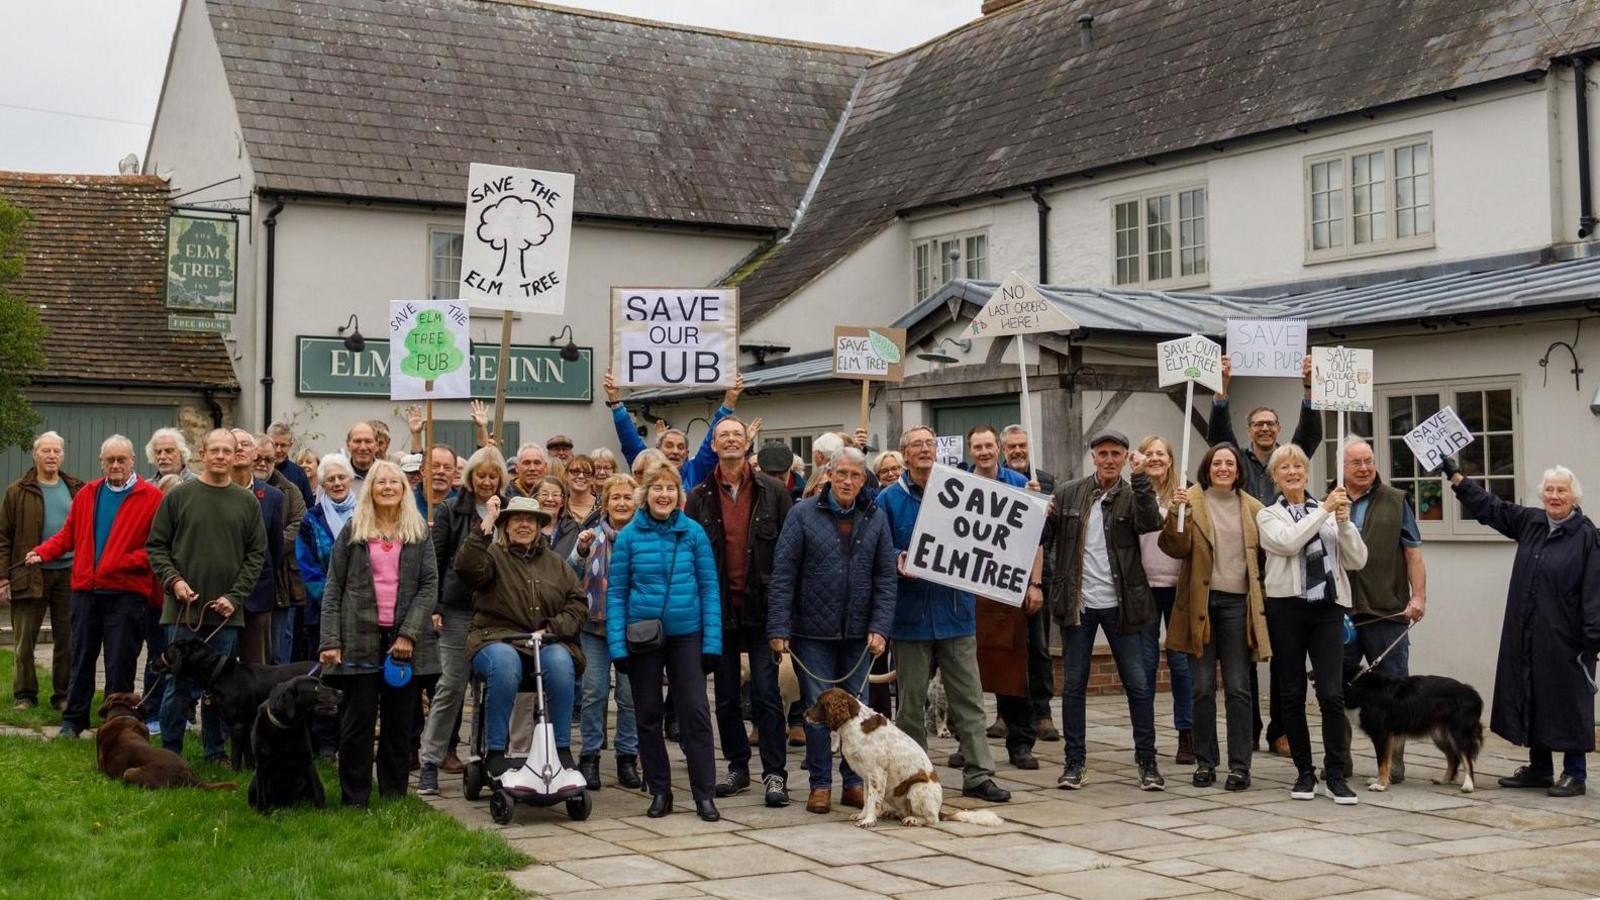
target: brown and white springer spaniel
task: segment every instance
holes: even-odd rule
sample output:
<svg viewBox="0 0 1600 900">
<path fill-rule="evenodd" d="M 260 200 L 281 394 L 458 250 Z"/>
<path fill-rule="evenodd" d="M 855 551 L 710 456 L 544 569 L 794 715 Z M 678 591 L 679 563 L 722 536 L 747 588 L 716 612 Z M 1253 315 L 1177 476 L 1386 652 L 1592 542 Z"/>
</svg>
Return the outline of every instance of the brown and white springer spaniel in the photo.
<svg viewBox="0 0 1600 900">
<path fill-rule="evenodd" d="M 843 757 L 864 780 L 865 797 L 863 809 L 853 817 L 861 828 L 875 825 L 880 810 L 909 826 L 921 826 L 947 820 L 992 827 L 1003 825 L 1003 819 L 985 810 L 942 810 L 943 790 L 927 754 L 918 744 L 881 714 L 873 712 L 844 690 L 833 688 L 824 691 L 804 716 L 807 722 L 824 725 L 837 737 Z"/>
</svg>

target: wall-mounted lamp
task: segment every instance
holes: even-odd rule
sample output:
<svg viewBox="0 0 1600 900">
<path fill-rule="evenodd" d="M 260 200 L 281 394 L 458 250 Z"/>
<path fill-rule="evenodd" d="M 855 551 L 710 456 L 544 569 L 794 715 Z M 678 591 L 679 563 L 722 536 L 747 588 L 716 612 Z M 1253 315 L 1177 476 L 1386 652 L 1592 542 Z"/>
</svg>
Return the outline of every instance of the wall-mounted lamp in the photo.
<svg viewBox="0 0 1600 900">
<path fill-rule="evenodd" d="M 956 347 L 963 355 L 971 351 L 972 343 L 971 339 L 946 337 L 937 343 L 932 351 L 917 354 L 917 358 L 929 362 L 941 364 L 949 364 L 958 362 L 957 358 L 941 349 L 948 343 Z"/>
<path fill-rule="evenodd" d="M 549 343 L 554 347 L 564 334 L 568 341 L 559 351 L 560 358 L 568 362 L 577 362 L 581 357 L 581 353 L 573 338 L 573 333 L 570 325 L 566 325 L 560 334 L 549 337 Z"/>
<path fill-rule="evenodd" d="M 338 328 L 337 333 L 343 336 L 343 346 L 352 353 L 361 353 L 365 347 L 365 339 L 359 329 L 359 320 L 355 314 L 351 314 L 345 325 Z M 350 332 L 347 336 L 346 330 Z"/>
</svg>

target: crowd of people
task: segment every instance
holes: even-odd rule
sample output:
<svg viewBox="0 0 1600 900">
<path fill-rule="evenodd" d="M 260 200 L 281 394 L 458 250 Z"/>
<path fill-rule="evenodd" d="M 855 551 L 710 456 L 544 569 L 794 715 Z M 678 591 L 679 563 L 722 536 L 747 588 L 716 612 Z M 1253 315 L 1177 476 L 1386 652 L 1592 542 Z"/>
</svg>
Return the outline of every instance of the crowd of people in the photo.
<svg viewBox="0 0 1600 900">
<path fill-rule="evenodd" d="M 420 413 L 408 413 L 409 452 L 394 453 L 382 421 L 352 424 L 340 450 L 317 456 L 281 422 L 260 433 L 216 428 L 191 448 L 182 431 L 161 428 L 143 449 L 149 475 L 137 475 L 133 442 L 113 434 L 100 447 L 101 478 L 85 483 L 63 471 L 64 441 L 51 431 L 33 441 L 33 467 L 7 488 L 0 510 L 0 595 L 10 601 L 20 660 L 30 659 L 43 621 L 53 627 L 52 694 L 67 739 L 86 731 L 101 656 L 107 691 L 134 691 L 140 651 L 151 661 L 173 640 L 203 640 L 221 655 L 260 664 L 312 660 L 343 693 L 340 719 L 313 729 L 320 752 L 337 762 L 343 803 L 367 806 L 375 768 L 379 796 L 437 792 L 441 773 L 462 773 L 461 717 L 470 678 L 482 680 L 482 763 L 492 779 L 516 765 L 511 721 L 518 693 L 530 689 L 534 649 L 508 636 L 542 631 L 538 660 L 560 760 L 600 790 L 602 750 L 613 751 L 616 785 L 649 791 L 652 818 L 673 811 L 667 740 L 683 749 L 696 814 L 715 822 L 716 800 L 758 787 L 768 807 L 789 805 L 789 747 L 802 746 L 809 812 L 829 812 L 835 800 L 829 732 L 798 717 L 829 686 L 863 696 L 925 748 L 929 683 L 941 679 L 965 797 L 1006 803 L 988 738 L 1003 739 L 1011 766 L 1036 770 L 1035 741 L 1064 741 L 1063 790 L 1088 783 L 1085 701 L 1097 635 L 1105 635 L 1129 707 L 1139 787 L 1162 791 L 1154 700 L 1164 630 L 1178 765 L 1193 765 L 1193 785 L 1245 791 L 1262 737 L 1298 769 L 1291 797 L 1355 803 L 1342 691 L 1347 663 L 1408 674 L 1408 627 L 1427 613 L 1420 533 L 1406 494 L 1382 483 L 1365 440 L 1342 446 L 1342 484 L 1316 489 L 1309 460 L 1323 442 L 1319 415 L 1304 401 L 1293 440 L 1281 445 L 1278 413 L 1264 406 L 1248 413 L 1249 441 L 1233 439 L 1226 361 L 1204 455 L 1191 480 L 1179 471 L 1169 441 L 1102 430 L 1089 437 L 1090 474 L 1063 484 L 1033 466 L 1024 430 L 978 425 L 965 435 L 970 472 L 1053 497 L 1019 619 L 995 619 L 994 602 L 908 574 L 902 563 L 938 452 L 930 427 L 908 428 L 895 448 L 874 452 L 864 431 L 817 436 L 809 473 L 785 444 L 759 445 L 760 423 L 737 416 L 740 385 L 728 391 L 694 454 L 685 433 L 662 426 L 648 447 L 608 375 L 604 385 L 619 445 L 579 454 L 564 434 L 502 451 L 476 402 L 477 448 L 423 445 Z M 1600 638 L 1600 556 L 1576 475 L 1561 466 L 1544 473 L 1540 507 L 1516 506 L 1465 477 L 1450 463 L 1445 471 L 1465 511 L 1517 542 L 1490 726 L 1530 752 L 1528 765 L 1500 782 L 1570 797 L 1584 792 L 1584 754 L 1593 749 L 1593 669 Z M 180 753 L 201 689 L 187 680 L 159 678 L 147 663 L 143 681 L 151 734 Z M 979 626 L 1014 628 L 1028 651 L 995 661 L 980 648 Z M 1321 771 L 1312 756 L 1306 713 L 1307 662 L 1323 727 Z M 12 701 L 21 709 L 41 702 L 31 664 L 16 665 Z M 204 756 L 225 762 L 222 728 L 201 708 Z M 1062 648 L 1061 728 L 1053 720 L 1052 621 Z M 862 779 L 841 763 L 839 804 L 862 807 Z M 791 660 L 801 696 L 786 705 L 780 684 L 783 658 Z M 1216 693 L 1220 665 L 1227 755 L 1220 753 Z M 1264 724 L 1256 663 L 1271 660 Z M 894 697 L 868 673 L 887 672 L 892 649 Z M 996 694 L 997 721 L 986 727 L 985 688 Z M 1403 754 L 1394 754 L 1392 781 L 1404 780 Z"/>
</svg>

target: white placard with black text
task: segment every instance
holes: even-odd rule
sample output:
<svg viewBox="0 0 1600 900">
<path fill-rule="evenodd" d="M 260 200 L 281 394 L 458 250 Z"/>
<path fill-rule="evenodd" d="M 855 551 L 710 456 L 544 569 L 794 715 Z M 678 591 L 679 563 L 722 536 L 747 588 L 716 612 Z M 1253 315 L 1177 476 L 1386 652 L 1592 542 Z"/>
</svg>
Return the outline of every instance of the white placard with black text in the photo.
<svg viewBox="0 0 1600 900">
<path fill-rule="evenodd" d="M 1359 412 L 1371 412 L 1373 408 L 1373 351 L 1369 349 L 1318 346 L 1311 349 L 1312 365 L 1312 383 L 1311 404 L 1313 409 Z"/>
<path fill-rule="evenodd" d="M 1237 377 L 1268 377 L 1301 378 L 1303 363 L 1307 348 L 1307 324 L 1303 320 L 1229 319 L 1227 323 L 1227 351 L 1231 375 Z"/>
<path fill-rule="evenodd" d="M 1446 457 L 1453 455 L 1473 442 L 1475 437 L 1450 406 L 1446 406 L 1405 434 L 1404 440 L 1415 456 L 1418 463 L 1427 471 L 1431 472 L 1438 469 Z"/>
<path fill-rule="evenodd" d="M 1023 606 L 1035 555 L 1048 512 L 1049 498 L 959 469 L 936 464 L 928 480 L 904 564 L 906 570 L 920 578 L 1017 607 Z"/>
<path fill-rule="evenodd" d="M 682 387 L 725 388 L 733 385 L 738 371 L 738 288 L 623 288 L 612 288 L 612 354 L 614 378 L 618 387 Z"/>
<path fill-rule="evenodd" d="M 574 175 L 475 163 L 470 165 L 461 264 L 460 296 L 474 307 L 538 314 L 562 315 L 568 278 L 574 185 Z"/>
<path fill-rule="evenodd" d="M 1222 349 L 1220 345 L 1201 335 L 1191 335 L 1183 338 L 1157 344 L 1158 384 L 1162 387 L 1193 381 L 1216 392 L 1221 390 L 1221 367 Z"/>
</svg>

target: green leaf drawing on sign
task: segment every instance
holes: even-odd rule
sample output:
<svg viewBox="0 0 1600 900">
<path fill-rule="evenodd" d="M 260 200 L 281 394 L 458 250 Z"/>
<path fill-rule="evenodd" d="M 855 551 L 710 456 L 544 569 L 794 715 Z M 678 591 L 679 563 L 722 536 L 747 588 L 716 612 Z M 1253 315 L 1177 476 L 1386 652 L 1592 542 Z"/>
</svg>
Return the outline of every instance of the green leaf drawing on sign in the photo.
<svg viewBox="0 0 1600 900">
<path fill-rule="evenodd" d="M 1192 379 L 1199 379 L 1201 376 L 1201 372 L 1198 367 L 1190 366 L 1185 369 L 1184 373 L 1187 378 Z"/>
<path fill-rule="evenodd" d="M 424 381 L 426 390 L 432 390 L 432 382 L 437 378 L 455 371 L 465 363 L 465 355 L 455 342 L 455 336 L 443 323 L 443 315 L 436 310 L 423 310 L 418 313 L 415 326 L 405 335 L 404 344 L 410 354 L 401 362 L 401 372 Z"/>
<path fill-rule="evenodd" d="M 869 342 L 874 353 L 891 365 L 897 364 L 902 361 L 902 353 L 894 341 L 887 337 L 869 329 L 868 334 Z"/>
</svg>

